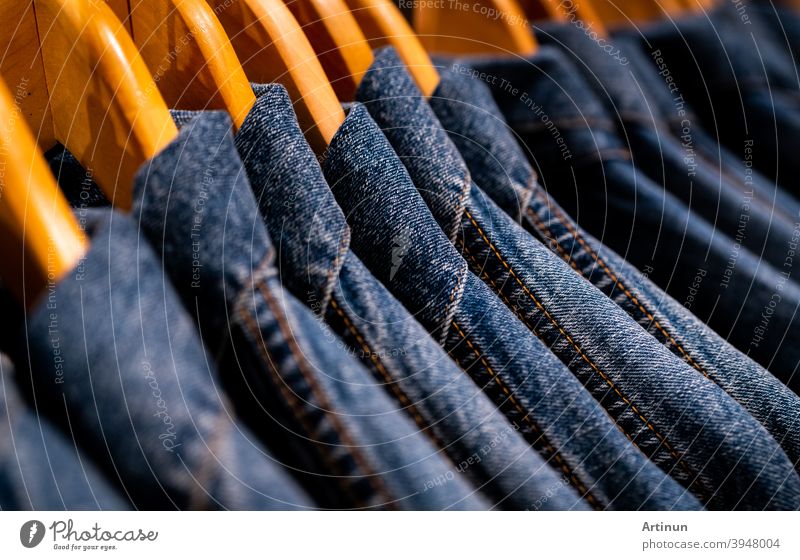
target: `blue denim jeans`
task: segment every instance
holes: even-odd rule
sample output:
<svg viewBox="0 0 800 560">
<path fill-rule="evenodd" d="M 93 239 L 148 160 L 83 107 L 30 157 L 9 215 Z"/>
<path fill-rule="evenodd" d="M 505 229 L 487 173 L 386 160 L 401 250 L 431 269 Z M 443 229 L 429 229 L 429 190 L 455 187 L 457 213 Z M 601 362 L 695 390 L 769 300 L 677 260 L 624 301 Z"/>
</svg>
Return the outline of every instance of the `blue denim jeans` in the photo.
<svg viewBox="0 0 800 560">
<path fill-rule="evenodd" d="M 570 71 L 560 54 L 542 46 L 536 56 L 528 61 L 511 60 L 475 61 L 476 69 L 502 82 L 515 84 L 516 93 L 495 86 L 491 91 L 507 122 L 524 145 L 546 189 L 582 227 L 635 266 L 679 302 L 690 303 L 692 312 L 743 352 L 764 366 L 796 392 L 800 389 L 800 377 L 794 374 L 800 359 L 800 346 L 783 342 L 800 333 L 800 287 L 792 279 L 796 241 L 786 245 L 786 259 L 781 269 L 771 266 L 743 247 L 737 239 L 726 236 L 632 166 L 629 153 L 618 137 L 614 121 L 580 75 Z"/>
<path fill-rule="evenodd" d="M 322 168 L 351 229 L 351 247 L 367 267 L 450 353 L 553 466 L 558 469 L 594 508 L 647 509 L 697 509 L 700 503 L 653 464 L 626 438 L 599 404 L 547 347 L 537 339 L 492 290 L 474 274 L 434 219 L 394 151 L 363 105 L 354 103 L 328 150 Z M 402 259 L 389 259 L 401 239 L 404 249 Z"/>
<path fill-rule="evenodd" d="M 742 17 L 730 3 L 726 2 L 707 16 L 681 18 L 675 21 L 653 23 L 629 34 L 642 35 L 640 42 L 660 71 L 671 75 L 687 101 L 693 106 L 708 129 L 714 130 L 718 141 L 739 154 L 745 145 L 751 147 L 753 166 L 797 195 L 798 191 L 794 178 L 800 174 L 800 161 L 795 155 L 795 147 L 800 140 L 800 97 L 796 67 L 756 17 Z"/>
<path fill-rule="evenodd" d="M 79 212 L 79 221 L 89 232 L 91 247 L 76 268 L 61 280 L 49 285 L 42 301 L 30 310 L 14 346 L 18 377 L 35 398 L 34 413 L 50 419 L 97 465 L 136 509 L 286 509 L 315 507 L 306 494 L 236 418 L 218 386 L 218 374 L 206 354 L 192 322 L 163 273 L 159 260 L 139 235 L 138 226 L 132 218 L 105 209 Z"/>
<path fill-rule="evenodd" d="M 576 26 L 568 24 L 544 24 L 536 29 L 542 43 L 558 46 L 574 72 L 580 72 L 606 106 L 609 115 L 615 115 L 619 135 L 629 149 L 635 166 L 682 201 L 693 211 L 715 225 L 716 229 L 732 238 L 740 238 L 740 244 L 776 267 L 781 267 L 786 257 L 787 247 L 796 233 L 799 216 L 794 219 L 782 219 L 782 212 L 776 212 L 777 201 L 749 184 L 743 162 L 731 169 L 741 169 L 742 180 L 732 181 L 727 174 L 718 173 L 718 167 L 705 164 L 689 141 L 674 136 L 658 114 L 654 114 L 649 101 L 629 69 L 630 63 L 627 58 L 621 63 L 618 57 L 610 55 Z M 692 129 L 692 120 L 686 114 L 679 129 Z M 680 106 L 674 105 L 672 111 L 680 114 Z"/>
<path fill-rule="evenodd" d="M 531 331 L 543 340 L 606 408 L 623 431 L 657 464 L 716 508 L 769 507 L 773 494 L 783 492 L 783 478 L 795 470 L 775 441 L 746 411 L 717 386 L 657 342 L 611 300 L 584 279 L 489 200 L 471 180 L 469 170 L 396 54 L 388 49 L 377 54 L 357 93 L 383 130 L 445 234 L 459 247 L 474 274 L 481 277 Z M 762 479 L 765 467 L 776 460 L 785 462 L 783 468 Z M 742 502 L 741 495 L 751 491 L 751 502 Z M 752 460 L 763 453 L 770 458 Z M 660 375 L 652 375 L 654 365 Z"/>
<path fill-rule="evenodd" d="M 84 455 L 74 442 L 64 436 L 46 419 L 38 417 L 19 394 L 14 377 L 13 365 L 5 355 L 0 354 L 0 510 L 126 510 L 131 505 L 114 490 L 88 457 Z"/>
<path fill-rule="evenodd" d="M 286 91 L 280 85 L 256 86 L 257 101 L 235 138 L 269 234 L 280 241 L 278 259 L 282 283 L 321 318 L 329 329 L 346 343 L 348 351 L 362 360 L 391 396 L 410 414 L 423 434 L 448 455 L 452 463 L 442 476 L 445 480 L 460 471 L 470 478 L 497 508 L 561 510 L 587 508 L 585 501 L 526 443 L 517 426 L 508 421 L 484 392 L 468 377 L 427 332 L 362 264 L 349 248 L 350 230 L 324 178 L 321 168 L 301 132 Z M 400 242 L 390 258 L 402 265 L 404 245 Z"/>
<path fill-rule="evenodd" d="M 444 68 L 440 72 L 441 82 L 430 102 L 440 121 L 462 154 L 474 180 L 504 211 L 607 296 L 674 354 L 720 386 L 758 420 L 781 445 L 794 464 L 800 463 L 800 419 L 796 413 L 800 408 L 800 398 L 771 374 L 734 348 L 690 313 L 691 301 L 683 307 L 621 258 L 580 228 L 542 188 L 536 175 L 493 100 L 490 89 L 484 82 Z"/>
<path fill-rule="evenodd" d="M 136 179 L 134 212 L 139 218 L 143 233 L 161 250 L 161 261 L 188 309 L 192 309 L 207 346 L 219 361 L 235 405 L 245 419 L 308 490 L 321 507 L 338 508 L 443 509 L 486 509 L 489 505 L 416 426 L 402 406 L 394 402 L 369 372 L 317 318 L 281 285 L 275 261 L 275 249 L 262 222 L 255 199 L 235 147 L 228 116 L 218 112 L 176 115 L 184 124 L 177 139 L 141 170 Z"/>
</svg>

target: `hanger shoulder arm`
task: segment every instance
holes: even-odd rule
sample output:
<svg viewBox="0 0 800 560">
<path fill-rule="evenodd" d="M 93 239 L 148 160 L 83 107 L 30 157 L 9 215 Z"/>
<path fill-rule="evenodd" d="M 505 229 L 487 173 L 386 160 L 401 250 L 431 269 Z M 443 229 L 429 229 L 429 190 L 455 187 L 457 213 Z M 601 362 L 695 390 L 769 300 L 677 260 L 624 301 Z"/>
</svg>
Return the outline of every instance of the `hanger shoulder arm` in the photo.
<svg viewBox="0 0 800 560">
<path fill-rule="evenodd" d="M 316 153 L 323 154 L 344 119 L 344 112 L 312 46 L 297 21 L 282 0 L 208 0 L 209 5 L 213 8 L 225 30 L 247 74 L 252 81 L 260 83 L 279 82 L 285 87 L 293 103 L 299 124 Z"/>
<path fill-rule="evenodd" d="M 49 283 L 54 283 L 73 269 L 88 248 L 88 243 L 50 172 L 29 129 L 19 114 L 20 110 L 4 83 L 0 82 L 0 163 L 3 169 L 0 179 L 0 245 L 3 257 L 0 261 L 0 275 L 7 286 L 21 302 L 33 305 Z"/>
</svg>

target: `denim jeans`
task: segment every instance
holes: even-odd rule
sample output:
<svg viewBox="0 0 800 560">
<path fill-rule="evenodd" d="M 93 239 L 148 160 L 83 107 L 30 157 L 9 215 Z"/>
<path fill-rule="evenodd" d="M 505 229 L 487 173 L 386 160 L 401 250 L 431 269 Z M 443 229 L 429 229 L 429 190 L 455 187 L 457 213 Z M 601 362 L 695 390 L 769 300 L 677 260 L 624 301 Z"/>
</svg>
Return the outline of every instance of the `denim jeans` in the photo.
<svg viewBox="0 0 800 560">
<path fill-rule="evenodd" d="M 396 154 L 363 105 L 354 104 L 330 145 L 322 168 L 351 229 L 351 247 L 367 267 L 451 354 L 555 468 L 559 470 L 594 508 L 696 509 L 701 505 L 630 443 L 599 404 L 558 359 L 470 269 L 430 213 Z M 404 249 L 402 259 L 389 259 L 401 238 Z"/>
<path fill-rule="evenodd" d="M 795 147 L 800 140 L 800 97 L 796 68 L 757 18 L 743 18 L 731 4 L 724 3 L 707 17 L 703 16 L 682 18 L 675 21 L 653 23 L 630 34 L 641 35 L 640 42 L 660 71 L 670 74 L 686 99 L 694 107 L 708 130 L 715 130 L 718 141 L 739 154 L 745 145 L 751 148 L 753 165 L 767 176 L 782 185 L 796 195 L 800 192 L 794 182 L 800 171 L 800 161 L 795 155 Z"/>
<path fill-rule="evenodd" d="M 388 49 L 377 54 L 357 93 L 384 132 L 445 234 L 454 241 L 475 275 L 481 277 L 529 329 L 545 342 L 604 406 L 622 429 L 652 460 L 710 504 L 718 508 L 767 507 L 776 492 L 783 492 L 783 478 L 794 469 L 772 437 L 740 406 L 723 391 L 657 342 L 620 308 L 505 214 L 472 183 L 468 168 L 395 53 Z M 764 468 L 778 460 L 786 467 L 762 479 Z M 741 502 L 741 495 L 751 490 L 753 502 Z"/>
<path fill-rule="evenodd" d="M 302 135 L 286 91 L 279 85 L 253 86 L 259 98 L 235 138 L 267 228 L 273 239 L 280 239 L 278 261 L 282 283 L 321 318 L 327 326 L 347 344 L 348 351 L 360 358 L 391 396 L 412 416 L 421 432 L 449 456 L 452 463 L 442 477 L 452 477 L 457 471 L 466 474 L 497 508 L 562 510 L 586 508 L 585 501 L 526 443 L 517 426 L 508 421 L 490 400 L 390 293 L 372 275 L 349 248 L 350 234 L 345 218 L 323 176 L 318 162 Z M 391 257 L 401 266 L 404 248 L 401 242 Z"/>
<path fill-rule="evenodd" d="M 740 169 L 743 180 L 731 181 L 728 174 L 720 174 L 715 166 L 705 165 L 688 139 L 673 136 L 658 114 L 654 115 L 649 101 L 630 72 L 628 59 L 611 56 L 580 29 L 570 24 L 544 24 L 536 29 L 543 43 L 558 46 L 573 70 L 582 74 L 599 99 L 604 102 L 609 115 L 616 115 L 619 135 L 630 150 L 633 164 L 650 178 L 680 199 L 692 210 L 713 224 L 718 231 L 739 240 L 740 244 L 776 267 L 783 266 L 788 245 L 796 234 L 798 219 L 780 219 L 783 215 L 776 211 L 776 200 L 750 186 L 742 162 L 732 169 Z M 680 127 L 682 131 L 693 127 L 691 118 L 684 118 Z M 672 111 L 680 113 L 680 106 L 674 105 Z"/>
<path fill-rule="evenodd" d="M 166 281 L 158 259 L 139 235 L 137 225 L 130 217 L 106 210 L 86 210 L 77 216 L 88 232 L 92 246 L 75 269 L 59 281 L 48 286 L 43 300 L 30 310 L 16 342 L 14 360 L 30 394 L 35 396 L 34 413 L 50 419 L 96 463 L 136 509 L 285 509 L 314 507 L 305 493 L 238 420 L 219 390 L 217 373 L 206 354 L 189 316 L 185 313 L 172 286 Z"/>
<path fill-rule="evenodd" d="M 726 342 L 690 313 L 691 303 L 683 307 L 641 274 L 633 267 L 580 228 L 542 188 L 536 175 L 493 100 L 489 87 L 482 81 L 442 68 L 440 85 L 429 103 L 463 156 L 474 180 L 504 211 L 607 296 L 674 354 L 720 386 L 760 422 L 781 445 L 794 465 L 800 464 L 800 419 L 796 413 L 800 408 L 800 398 L 772 375 Z"/>
<path fill-rule="evenodd" d="M 476 60 L 475 69 L 516 86 L 516 94 L 494 86 L 492 93 L 506 120 L 524 146 L 546 189 L 582 227 L 635 266 L 679 302 L 691 305 L 692 312 L 743 352 L 764 366 L 796 392 L 800 389 L 800 376 L 793 375 L 800 360 L 800 347 L 787 342 L 800 330 L 800 287 L 791 279 L 797 242 L 786 244 L 787 257 L 782 268 L 773 267 L 722 233 L 636 169 L 631 163 L 629 153 L 618 137 L 614 121 L 580 75 L 571 71 L 560 54 L 543 46 L 532 60 Z"/>
<path fill-rule="evenodd" d="M 12 364 L 5 355 L 0 355 L 0 510 L 127 510 L 131 506 L 114 490 L 88 457 L 84 456 L 73 440 L 66 438 L 46 419 L 38 417 L 18 393 Z"/>
<path fill-rule="evenodd" d="M 184 124 L 177 139 L 141 170 L 136 178 L 134 213 L 139 216 L 144 235 L 160 248 L 162 263 L 188 308 L 192 310 L 205 341 L 221 365 L 233 401 L 245 419 L 324 508 L 486 509 L 489 505 L 415 425 L 401 404 L 395 403 L 358 360 L 346 351 L 341 341 L 322 325 L 304 305 L 282 287 L 275 261 L 275 250 L 262 222 L 255 199 L 235 147 L 227 115 L 217 112 L 177 115 Z"/>
</svg>

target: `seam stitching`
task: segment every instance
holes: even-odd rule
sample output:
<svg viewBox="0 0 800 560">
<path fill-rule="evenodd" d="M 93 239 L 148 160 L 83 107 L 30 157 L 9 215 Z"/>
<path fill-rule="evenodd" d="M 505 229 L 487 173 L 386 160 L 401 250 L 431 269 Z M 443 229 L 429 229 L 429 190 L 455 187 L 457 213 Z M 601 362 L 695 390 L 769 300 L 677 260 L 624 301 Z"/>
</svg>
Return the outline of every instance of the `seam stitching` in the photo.
<svg viewBox="0 0 800 560">
<path fill-rule="evenodd" d="M 327 400 L 324 393 L 307 370 L 306 363 L 303 359 L 298 359 L 298 369 L 319 401 L 321 409 L 329 416 L 331 423 L 337 427 L 336 429 L 345 445 L 349 447 L 349 453 L 367 476 L 367 480 L 377 494 L 383 496 L 385 505 L 392 503 L 390 495 L 380 480 L 369 466 L 369 460 L 363 457 L 358 448 L 348 434 L 346 429 L 339 421 L 334 414 L 327 412 L 333 408 Z M 276 306 L 263 278 L 257 286 L 269 306 L 290 349 L 295 356 L 303 356 L 292 336 L 287 332 L 285 320 L 280 314 L 280 310 Z"/>
<path fill-rule="evenodd" d="M 336 300 L 335 296 L 332 295 L 330 299 L 331 306 L 342 320 L 345 326 L 361 347 L 362 351 L 368 355 L 374 367 L 391 390 L 413 417 L 419 428 L 427 433 L 431 427 L 426 425 L 425 421 L 421 414 L 405 393 L 392 379 L 381 359 L 376 355 L 360 332 L 346 314 Z M 431 433 L 430 436 L 436 441 L 437 445 L 441 442 Z"/>
<path fill-rule="evenodd" d="M 316 440 L 319 438 L 319 430 L 310 425 L 306 414 L 298 405 L 297 396 L 287 388 L 284 381 L 278 372 L 271 354 L 262 344 L 257 344 L 264 358 L 268 361 L 270 366 L 268 369 L 276 379 L 279 390 L 287 403 L 292 410 L 295 418 L 303 425 L 310 436 Z M 258 339 L 260 335 L 260 330 L 251 314 L 240 310 L 239 315 L 253 338 Z M 344 478 L 336 477 L 337 481 L 345 493 L 349 495 L 358 508 L 367 504 L 354 494 Z M 321 455 L 323 461 L 333 473 L 340 471 L 327 451 L 323 451 Z M 324 445 L 317 445 L 317 449 L 324 450 L 328 448 Z"/>
<path fill-rule="evenodd" d="M 556 218 L 591 256 L 609 276 L 614 283 L 618 286 L 629 299 L 646 317 L 666 339 L 668 343 L 674 346 L 688 363 L 707 378 L 712 379 L 706 371 L 662 325 L 659 320 L 655 318 L 654 314 L 648 311 L 635 295 L 628 289 L 610 269 L 602 258 L 595 252 L 575 229 L 564 218 L 558 210 L 548 204 L 548 208 L 555 213 Z M 527 210 L 529 215 L 537 217 L 545 228 L 547 227 L 529 206 Z M 557 246 L 561 247 L 559 242 L 555 239 Z M 562 247 L 562 254 L 567 255 Z M 554 237 L 555 233 L 548 229 Z M 586 274 L 580 271 L 585 278 Z M 568 260 L 572 262 L 571 255 Z M 573 267 L 579 271 L 578 267 Z"/>
<path fill-rule="evenodd" d="M 454 320 L 451 324 L 475 355 L 482 365 L 519 413 L 522 415 L 522 419 L 538 436 L 544 449 L 558 464 L 560 469 L 572 482 L 579 491 L 595 509 L 602 509 L 598 501 L 589 491 L 585 484 L 580 480 L 560 454 L 551 444 L 544 432 L 530 416 L 532 411 L 526 412 L 515 396 L 464 332 Z"/>
<path fill-rule="evenodd" d="M 278 324 L 283 336 L 298 366 L 298 370 L 308 384 L 309 388 L 319 401 L 321 406 L 317 407 L 329 420 L 343 444 L 352 448 L 351 455 L 361 469 L 370 485 L 377 494 L 389 497 L 377 481 L 371 474 L 371 469 L 365 467 L 366 463 L 360 456 L 336 418 L 329 411 L 331 407 L 327 404 L 327 400 L 320 394 L 319 389 L 308 374 L 303 354 L 298 349 L 291 338 L 286 336 L 286 330 L 281 317 L 276 311 L 272 298 L 265 284 L 266 278 L 262 277 L 258 281 L 253 283 L 253 287 L 260 291 Z M 310 434 L 319 433 L 316 429 L 309 425 L 305 413 L 298 407 L 297 396 L 287 388 L 268 349 L 262 344 L 255 344 L 271 366 L 268 370 L 277 378 L 279 389 L 294 412 L 296 418 L 305 425 Z M 255 310 L 251 313 L 246 311 L 240 307 L 239 314 L 256 342 L 260 337 L 260 329 L 254 316 Z M 355 504 L 367 504 L 359 498 L 344 478 L 337 477 L 338 483 L 353 500 Z M 334 472 L 338 471 L 328 452 L 323 451 L 322 456 L 324 461 Z M 326 450 L 326 445 L 315 445 L 319 450 Z M 391 503 L 389 499 L 384 503 Z"/>
<path fill-rule="evenodd" d="M 470 212 L 466 209 L 465 214 L 476 229 L 485 243 L 491 248 L 495 255 L 502 263 L 522 289 L 542 312 L 549 321 L 566 339 L 573 347 L 581 357 L 631 409 L 664 446 L 687 474 L 694 479 L 694 474 L 685 463 L 683 459 L 660 433 L 650 421 L 645 418 L 638 408 L 594 362 L 590 359 L 576 342 L 547 310 L 530 290 L 521 280 L 492 243 L 488 240 L 483 231 L 474 219 Z"/>
</svg>

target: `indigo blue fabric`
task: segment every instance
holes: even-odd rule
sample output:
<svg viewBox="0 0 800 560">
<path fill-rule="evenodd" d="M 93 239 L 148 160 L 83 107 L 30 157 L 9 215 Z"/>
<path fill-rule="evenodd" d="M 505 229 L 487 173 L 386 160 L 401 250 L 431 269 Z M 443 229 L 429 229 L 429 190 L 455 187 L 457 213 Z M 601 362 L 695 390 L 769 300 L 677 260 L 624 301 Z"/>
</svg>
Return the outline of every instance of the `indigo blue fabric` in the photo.
<svg viewBox="0 0 800 560">
<path fill-rule="evenodd" d="M 493 101 L 489 88 L 481 81 L 443 68 L 440 72 L 441 82 L 430 102 L 440 121 L 461 152 L 475 182 L 510 216 L 600 290 L 674 354 L 720 386 L 737 401 L 770 432 L 796 466 L 800 463 L 800 398 L 766 370 L 734 348 L 706 326 L 691 313 L 692 302 L 681 305 L 646 278 L 633 267 L 580 228 L 542 188 L 535 173 Z"/>
<path fill-rule="evenodd" d="M 543 43 L 557 45 L 577 73 L 581 72 L 600 100 L 604 101 L 608 114 L 616 117 L 619 135 L 630 150 L 633 164 L 650 178 L 680 199 L 692 210 L 713 224 L 717 230 L 733 238 L 739 238 L 741 245 L 777 267 L 783 266 L 788 245 L 795 234 L 796 220 L 781 219 L 782 214 L 777 212 L 774 197 L 765 196 L 746 181 L 731 181 L 727 174 L 719 174 L 713 166 L 705 165 L 691 145 L 673 136 L 667 127 L 653 111 L 646 96 L 627 66 L 605 51 L 576 26 L 568 24 L 543 24 L 537 28 L 537 35 Z M 685 118 L 682 128 L 692 129 L 692 122 Z"/>
<path fill-rule="evenodd" d="M 557 358 L 470 269 L 430 213 L 398 157 L 363 105 L 354 104 L 328 149 L 322 169 L 351 228 L 351 247 L 367 267 L 452 355 L 556 469 L 560 470 L 593 507 L 627 509 L 697 509 L 700 503 L 653 464 L 623 435 L 600 405 Z M 402 259 L 385 258 L 394 251 L 400 238 L 405 248 Z"/>
<path fill-rule="evenodd" d="M 800 335 L 800 287 L 792 279 L 800 227 L 786 247 L 786 257 L 781 268 L 773 267 L 743 247 L 738 239 L 726 236 L 632 166 L 629 153 L 618 136 L 614 122 L 581 76 L 564 65 L 563 56 L 543 46 L 532 60 L 475 60 L 476 69 L 517 85 L 517 94 L 492 86 L 492 94 L 538 172 L 544 187 L 584 229 L 631 263 L 679 302 L 691 304 L 692 312 L 733 345 L 771 371 L 797 393 L 800 388 L 800 376 L 794 374 L 800 360 L 800 346 L 786 342 Z"/>
<path fill-rule="evenodd" d="M 185 313 L 172 286 L 166 281 L 158 259 L 140 237 L 135 223 L 130 217 L 106 210 L 93 210 L 82 216 L 92 244 L 83 260 L 64 279 L 48 286 L 44 299 L 28 313 L 27 321 L 15 344 L 16 354 L 12 356 L 36 414 L 50 419 L 87 454 L 136 509 L 272 509 L 311 508 L 314 504 L 285 471 L 240 423 L 219 391 L 217 373 L 206 354 L 190 317 Z"/>
<path fill-rule="evenodd" d="M 468 169 L 395 52 L 388 49 L 377 53 L 374 62 L 360 84 L 358 95 L 383 130 L 445 234 L 455 242 L 475 275 L 481 277 L 531 331 L 541 338 L 599 400 L 624 432 L 657 464 L 716 508 L 767 508 L 775 494 L 784 492 L 784 478 L 795 470 L 775 441 L 747 412 L 718 387 L 662 346 L 601 292 L 588 283 L 488 199 L 472 181 Z M 784 465 L 765 477 L 764 469 L 777 461 Z M 741 497 L 750 490 L 752 502 Z"/>
<path fill-rule="evenodd" d="M 452 509 L 486 509 L 489 505 L 414 424 L 402 406 L 392 402 L 383 387 L 305 307 L 281 286 L 275 261 L 275 250 L 267 233 L 233 141 L 230 119 L 221 112 L 195 114 L 181 129 L 178 138 L 139 171 L 136 179 L 134 212 L 139 218 L 144 235 L 160 248 L 163 265 L 204 336 L 205 343 L 221 365 L 233 402 L 244 418 L 323 508 Z"/>
<path fill-rule="evenodd" d="M 101 208 L 110 207 L 110 203 L 98 185 L 94 182 L 92 174 L 83 168 L 74 156 L 63 145 L 59 144 L 46 152 L 45 156 L 51 171 L 56 179 L 61 191 L 71 206 L 76 209 Z"/>
<path fill-rule="evenodd" d="M 718 141 L 738 153 L 746 143 L 752 143 L 754 167 L 797 195 L 796 177 L 800 174 L 800 161 L 795 155 L 795 147 L 800 141 L 800 92 L 796 67 L 774 41 L 759 20 L 739 12 L 726 1 L 707 16 L 688 17 L 666 22 L 656 22 L 629 33 L 641 36 L 640 43 L 647 53 L 656 53 L 662 61 L 659 70 L 668 72 L 680 87 L 685 98 L 694 108 L 708 129 L 715 130 Z"/>
<path fill-rule="evenodd" d="M 519 432 L 519 426 L 508 421 L 488 398 L 391 294 L 372 275 L 349 248 L 350 230 L 298 125 L 288 95 L 281 85 L 253 86 L 259 99 L 234 138 L 271 237 L 280 239 L 278 261 L 282 283 L 319 316 L 346 343 L 349 351 L 360 358 L 433 443 L 450 457 L 452 464 L 442 476 L 445 480 L 457 472 L 466 473 L 498 509 L 580 510 L 587 507 L 575 491 L 532 449 Z M 401 241 L 390 257 L 400 266 L 405 248 Z"/>
<path fill-rule="evenodd" d="M 46 419 L 38 417 L 19 394 L 15 383 L 13 365 L 5 355 L 0 355 L 0 510 L 130 510 L 130 504 L 112 488 L 90 459 L 78 447 L 74 441 L 65 437 Z"/>
</svg>

